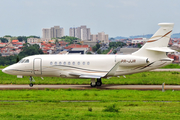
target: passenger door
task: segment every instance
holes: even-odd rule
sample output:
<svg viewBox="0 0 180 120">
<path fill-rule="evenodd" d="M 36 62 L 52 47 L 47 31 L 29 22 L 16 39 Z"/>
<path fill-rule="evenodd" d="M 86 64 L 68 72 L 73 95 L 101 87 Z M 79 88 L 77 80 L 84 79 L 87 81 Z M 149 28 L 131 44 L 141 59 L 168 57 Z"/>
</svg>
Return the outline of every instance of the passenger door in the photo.
<svg viewBox="0 0 180 120">
<path fill-rule="evenodd" d="M 34 72 L 34 74 L 39 75 L 43 74 L 42 73 L 42 59 L 40 58 L 36 58 L 35 57 L 33 66 Z"/>
</svg>

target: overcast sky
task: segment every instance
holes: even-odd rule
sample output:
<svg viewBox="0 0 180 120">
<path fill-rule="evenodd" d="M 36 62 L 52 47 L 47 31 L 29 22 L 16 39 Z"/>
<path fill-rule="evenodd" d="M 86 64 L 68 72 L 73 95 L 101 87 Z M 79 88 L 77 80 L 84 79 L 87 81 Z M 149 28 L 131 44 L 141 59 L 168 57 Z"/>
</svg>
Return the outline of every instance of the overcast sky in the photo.
<svg viewBox="0 0 180 120">
<path fill-rule="evenodd" d="M 127 37 L 132 35 L 153 34 L 159 28 L 157 24 L 161 22 L 171 22 L 175 23 L 174 29 L 173 33 L 180 33 L 180 0 L 0 0 L 0 37 L 5 35 L 20 36 L 29 36 L 31 35 L 42 36 L 42 28 L 49 28 L 53 26 L 57 25 L 65 29 L 65 35 L 69 35 L 69 27 L 78 27 L 81 25 L 87 25 L 88 28 L 91 28 L 91 33 L 96 34 L 103 31 L 109 35 L 109 37 L 123 36 Z"/>
</svg>

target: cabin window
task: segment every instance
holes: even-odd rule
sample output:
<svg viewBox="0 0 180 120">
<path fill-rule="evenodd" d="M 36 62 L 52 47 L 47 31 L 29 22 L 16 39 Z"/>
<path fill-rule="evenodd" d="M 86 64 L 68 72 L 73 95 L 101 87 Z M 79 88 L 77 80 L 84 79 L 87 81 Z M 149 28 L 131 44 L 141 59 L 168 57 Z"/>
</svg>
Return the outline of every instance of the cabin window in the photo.
<svg viewBox="0 0 180 120">
<path fill-rule="evenodd" d="M 50 65 L 53 65 L 53 62 L 50 62 Z"/>
<path fill-rule="evenodd" d="M 60 65 L 63 63 L 59 62 L 59 66 Z"/>
<path fill-rule="evenodd" d="M 29 63 L 29 59 L 28 59 L 23 63 Z"/>
<path fill-rule="evenodd" d="M 56 65 L 57 65 L 57 62 L 53 63 Z"/>
<path fill-rule="evenodd" d="M 80 65 L 80 62 L 78 62 L 78 65 Z"/>
<path fill-rule="evenodd" d="M 65 65 L 66 65 L 66 62 L 62 63 Z"/>
<path fill-rule="evenodd" d="M 90 65 L 90 62 L 87 62 L 87 65 Z"/>
<path fill-rule="evenodd" d="M 72 63 L 68 62 L 68 66 L 69 65 Z"/>
<path fill-rule="evenodd" d="M 83 65 L 85 65 L 85 62 L 83 62 Z"/>
<path fill-rule="evenodd" d="M 75 62 L 71 63 L 74 65 L 75 65 Z"/>
</svg>

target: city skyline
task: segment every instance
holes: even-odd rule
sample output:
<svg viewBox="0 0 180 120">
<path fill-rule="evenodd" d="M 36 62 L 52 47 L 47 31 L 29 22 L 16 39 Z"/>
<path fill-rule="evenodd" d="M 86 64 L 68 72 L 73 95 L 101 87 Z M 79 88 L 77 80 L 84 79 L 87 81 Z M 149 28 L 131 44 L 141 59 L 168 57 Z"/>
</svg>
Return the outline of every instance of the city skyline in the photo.
<svg viewBox="0 0 180 120">
<path fill-rule="evenodd" d="M 169 0 L 166 1 L 162 0 L 153 0 L 149 1 L 139 0 L 116 0 L 112 1 L 106 0 L 89 0 L 85 1 L 81 0 L 70 0 L 66 1 L 60 0 L 33 0 L 29 1 L 20 0 L 16 1 L 10 0 L 0 0 L 1 7 L 0 8 L 2 19 L 0 19 L 0 25 L 1 23 L 0 32 L 0 36 L 3 37 L 4 35 L 21 36 L 27 36 L 34 35 L 42 37 L 41 32 L 43 28 L 49 28 L 52 26 L 62 25 L 64 29 L 65 35 L 68 35 L 69 28 L 84 25 L 88 26 L 91 30 L 91 34 L 95 34 L 99 32 L 105 32 L 109 34 L 109 37 L 123 36 L 126 37 L 134 35 L 151 34 L 155 32 L 159 27 L 157 24 L 163 22 L 170 22 L 175 23 L 173 33 L 180 33 L 180 21 L 179 23 L 180 16 L 180 0 L 173 0 L 173 2 Z"/>
</svg>

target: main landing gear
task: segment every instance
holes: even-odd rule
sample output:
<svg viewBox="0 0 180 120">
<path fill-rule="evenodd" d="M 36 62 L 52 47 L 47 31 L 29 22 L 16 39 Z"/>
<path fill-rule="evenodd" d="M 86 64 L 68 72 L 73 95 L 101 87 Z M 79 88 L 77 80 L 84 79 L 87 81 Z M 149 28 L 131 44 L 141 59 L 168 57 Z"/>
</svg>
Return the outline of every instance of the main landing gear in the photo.
<svg viewBox="0 0 180 120">
<path fill-rule="evenodd" d="M 32 87 L 33 87 L 33 82 L 32 84 L 33 79 L 31 75 L 29 79 L 30 81 L 30 82 L 29 86 Z"/>
<path fill-rule="evenodd" d="M 91 79 L 91 85 L 90 83 L 91 87 L 101 86 L 102 84 L 101 78 L 97 78 L 97 79 L 97 83 L 95 78 L 94 78 Z"/>
</svg>

